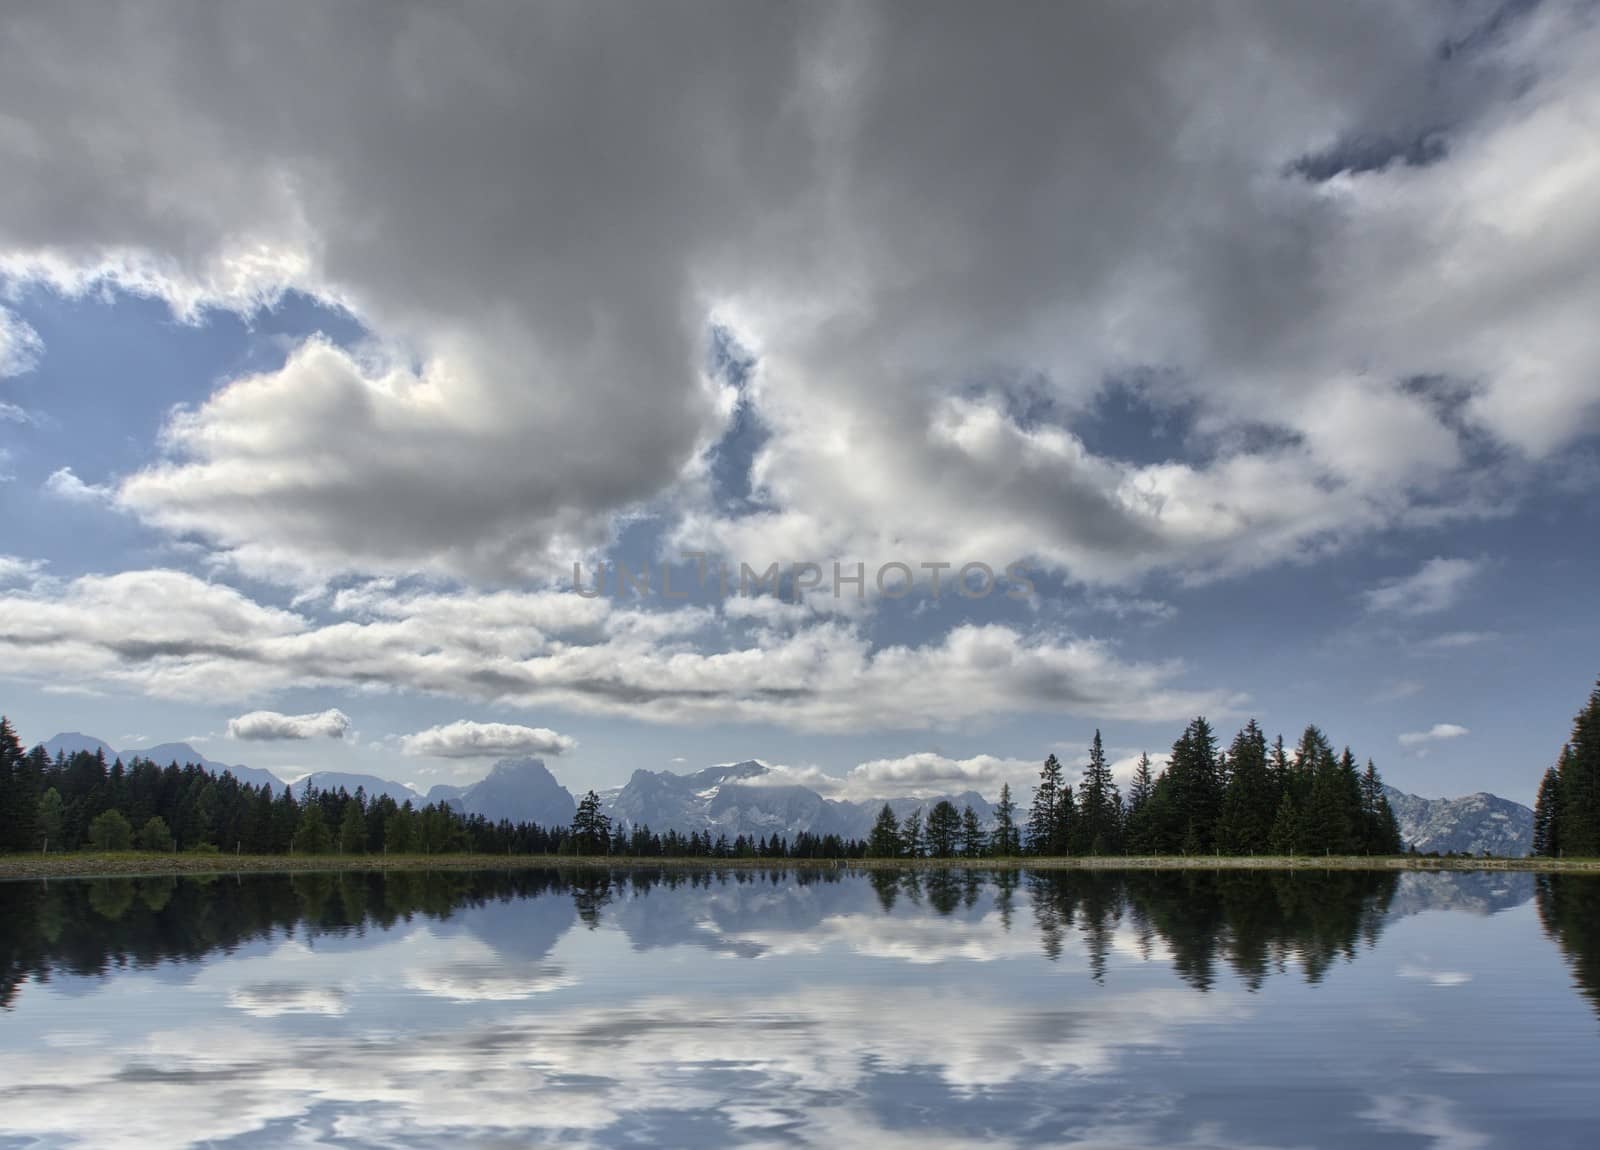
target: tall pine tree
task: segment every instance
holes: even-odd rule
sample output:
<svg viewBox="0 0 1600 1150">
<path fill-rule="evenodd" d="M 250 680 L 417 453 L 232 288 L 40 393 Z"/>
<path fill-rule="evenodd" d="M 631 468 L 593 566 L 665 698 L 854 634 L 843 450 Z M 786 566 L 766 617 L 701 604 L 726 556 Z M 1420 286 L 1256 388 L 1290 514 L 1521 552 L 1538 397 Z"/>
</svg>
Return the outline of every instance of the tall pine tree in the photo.
<svg viewBox="0 0 1600 1150">
<path fill-rule="evenodd" d="M 1073 818 L 1073 802 L 1071 788 L 1064 783 L 1062 766 L 1052 752 L 1041 767 L 1040 783 L 1036 786 L 1028 824 L 1029 848 L 1035 854 L 1052 856 L 1068 854 Z"/>
<path fill-rule="evenodd" d="M 1155 849 L 1151 803 L 1155 792 L 1156 783 L 1152 771 L 1151 761 L 1147 752 L 1142 752 L 1136 768 L 1130 789 L 1125 822 L 1125 841 L 1129 852 L 1137 854 L 1150 854 Z"/>
<path fill-rule="evenodd" d="M 1016 805 L 1011 796 L 1009 784 L 1003 784 L 995 809 L 996 823 L 992 845 L 992 850 L 995 855 L 1001 857 L 1013 857 L 1021 853 L 1020 833 L 1016 824 Z"/>
<path fill-rule="evenodd" d="M 928 815 L 926 832 L 929 852 L 933 857 L 942 859 L 953 857 L 960 840 L 961 826 L 960 814 L 949 800 L 943 798 L 933 806 Z"/>
<path fill-rule="evenodd" d="M 1600 685 L 1597 685 L 1583 711 L 1577 716 L 1569 744 L 1560 766 L 1560 801 L 1556 829 L 1562 855 L 1566 857 L 1600 857 Z"/>
<path fill-rule="evenodd" d="M 961 828 L 962 854 L 968 857 L 979 857 L 984 853 L 987 845 L 987 837 L 982 828 L 974 808 L 968 803 L 963 809 L 961 815 Z"/>
<path fill-rule="evenodd" d="M 1265 736 L 1252 718 L 1236 736 L 1227 755 L 1231 768 L 1223 798 L 1222 813 L 1217 830 L 1217 846 L 1223 853 L 1235 855 L 1252 855 L 1266 852 L 1278 803 L 1278 790 L 1270 777 Z"/>
<path fill-rule="evenodd" d="M 1221 807 L 1221 789 L 1216 737 L 1205 717 L 1196 717 L 1174 744 L 1168 767 L 1157 784 L 1155 800 L 1159 805 L 1156 847 L 1164 853 L 1201 854 L 1213 850 L 1215 830 Z"/>
<path fill-rule="evenodd" d="M 899 823 L 890 805 L 886 801 L 876 818 L 869 836 L 868 851 L 873 858 L 890 858 L 897 857 L 900 851 Z"/>
<path fill-rule="evenodd" d="M 1088 760 L 1079 789 L 1079 803 L 1074 831 L 1079 853 L 1105 855 L 1119 852 L 1122 828 L 1122 806 L 1120 796 L 1104 752 L 1101 734 L 1097 728 L 1092 740 Z"/>
<path fill-rule="evenodd" d="M 1537 857 L 1560 858 L 1560 841 L 1557 820 L 1559 810 L 1560 776 L 1558 768 L 1552 767 L 1547 769 L 1542 778 L 1535 803 L 1531 853 Z M 1568 750 L 1563 746 L 1561 760 L 1565 759 Z"/>
<path fill-rule="evenodd" d="M 1363 852 L 1372 855 L 1393 855 L 1403 852 L 1403 843 L 1396 818 L 1385 793 L 1384 786 L 1373 761 L 1369 758 L 1361 778 L 1361 845 Z"/>
<path fill-rule="evenodd" d="M 7 717 L 0 716 L 0 851 L 16 852 L 38 849 L 38 806 L 41 795 L 40 780 Z"/>
<path fill-rule="evenodd" d="M 920 808 L 911 812 L 902 823 L 901 832 L 902 853 L 906 857 L 914 859 L 922 857 L 924 852 L 923 816 Z"/>
</svg>

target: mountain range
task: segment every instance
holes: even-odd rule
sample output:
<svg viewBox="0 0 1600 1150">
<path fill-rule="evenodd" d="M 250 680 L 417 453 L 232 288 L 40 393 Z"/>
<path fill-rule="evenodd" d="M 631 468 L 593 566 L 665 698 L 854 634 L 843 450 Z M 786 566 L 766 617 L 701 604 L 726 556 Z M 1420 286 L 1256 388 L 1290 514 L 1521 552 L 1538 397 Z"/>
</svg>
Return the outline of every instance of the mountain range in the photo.
<svg viewBox="0 0 1600 1150">
<path fill-rule="evenodd" d="M 82 751 L 103 753 L 108 763 L 120 758 L 125 764 L 136 758 L 148 760 L 163 766 L 172 763 L 199 765 L 212 774 L 231 773 L 243 783 L 259 786 L 269 785 L 279 792 L 286 784 L 266 769 L 223 763 L 207 758 L 186 742 L 174 742 L 117 751 L 103 740 L 77 732 L 62 732 L 42 744 L 53 759 L 59 752 L 71 755 Z"/>
<path fill-rule="evenodd" d="M 705 831 L 732 839 L 740 835 L 760 837 L 778 834 L 790 838 L 804 832 L 820 835 L 837 834 L 846 838 L 865 838 L 885 799 L 854 801 L 829 799 L 802 785 L 764 783 L 771 770 L 755 760 L 706 768 L 684 776 L 668 771 L 636 770 L 626 785 L 600 794 L 609 815 L 627 828 L 646 824 L 654 830 Z M 917 810 L 926 811 L 944 798 L 959 808 L 970 804 L 984 826 L 994 823 L 993 804 L 974 791 L 951 795 L 888 800 L 900 820 Z"/>
<path fill-rule="evenodd" d="M 845 838 L 865 838 L 885 799 L 832 800 L 803 785 L 774 783 L 769 767 L 755 759 L 686 772 L 636 770 L 626 784 L 599 793 L 607 813 L 627 829 L 646 824 L 654 831 L 705 832 L 730 838 L 836 834 Z M 371 775 L 324 771 L 296 780 L 290 789 L 301 793 L 308 783 L 319 789 L 364 789 L 368 795 L 389 794 L 397 802 L 444 803 L 464 814 L 550 825 L 568 824 L 577 806 L 573 796 L 537 757 L 502 759 L 479 781 L 466 786 L 435 785 L 425 796 L 410 786 Z M 1421 852 L 1449 852 L 1519 857 L 1528 854 L 1532 843 L 1532 810 L 1486 792 L 1453 799 L 1427 799 L 1386 787 L 1405 842 Z M 118 752 L 95 737 L 68 731 L 45 742 L 47 753 L 103 750 L 108 760 L 144 758 L 163 764 L 193 762 L 214 773 L 229 772 L 244 782 L 281 789 L 287 784 L 266 770 L 210 760 L 184 742 Z M 985 827 L 994 825 L 994 805 L 973 790 L 957 794 L 887 800 L 899 820 L 948 798 L 958 809 L 970 804 Z"/>
<path fill-rule="evenodd" d="M 1492 854 L 1497 856 L 1522 857 L 1531 853 L 1533 831 L 1533 813 L 1530 808 L 1485 792 L 1452 799 L 1425 799 L 1386 786 L 1385 791 L 1400 827 L 1402 839 L 1422 853 Z"/>
</svg>

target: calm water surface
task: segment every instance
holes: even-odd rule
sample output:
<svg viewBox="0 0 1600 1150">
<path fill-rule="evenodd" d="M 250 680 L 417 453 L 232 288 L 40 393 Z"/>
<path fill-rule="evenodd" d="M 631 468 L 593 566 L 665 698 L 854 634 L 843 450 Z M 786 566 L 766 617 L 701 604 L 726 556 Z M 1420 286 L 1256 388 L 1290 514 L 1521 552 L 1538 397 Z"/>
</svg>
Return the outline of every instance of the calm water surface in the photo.
<svg viewBox="0 0 1600 1150">
<path fill-rule="evenodd" d="M 994 875 L 785 872 L 317 875 L 0 884 L 0 1146 L 170 1147 L 699 1146 L 929 1146 L 1551 1148 L 1600 1146 L 1600 881 L 1499 874 L 1293 875 L 1179 873 Z"/>
</svg>

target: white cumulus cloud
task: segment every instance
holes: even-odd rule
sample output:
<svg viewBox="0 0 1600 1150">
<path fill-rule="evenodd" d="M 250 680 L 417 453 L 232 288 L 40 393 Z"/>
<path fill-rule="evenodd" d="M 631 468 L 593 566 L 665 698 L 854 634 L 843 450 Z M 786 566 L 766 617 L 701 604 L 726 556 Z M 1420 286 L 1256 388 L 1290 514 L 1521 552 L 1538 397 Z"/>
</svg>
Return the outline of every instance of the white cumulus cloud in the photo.
<svg viewBox="0 0 1600 1150">
<path fill-rule="evenodd" d="M 404 754 L 423 757 L 460 758 L 494 758 L 533 755 L 560 755 L 574 749 L 576 741 L 551 729 L 504 723 L 460 720 L 402 736 L 401 745 Z"/>
<path fill-rule="evenodd" d="M 1399 735 L 1398 740 L 1401 745 L 1409 747 L 1421 746 L 1430 743 L 1461 738 L 1471 733 L 1468 727 L 1452 723 L 1437 723 L 1425 731 L 1406 732 Z"/>
<path fill-rule="evenodd" d="M 62 467 L 50 474 L 43 484 L 43 490 L 48 494 L 66 502 L 87 505 L 110 502 L 116 496 L 111 488 L 101 485 L 87 484 L 75 474 L 71 467 Z"/>
<path fill-rule="evenodd" d="M 266 710 L 254 711 L 228 720 L 226 731 L 229 738 L 250 741 L 302 740 L 320 737 L 343 738 L 352 725 L 348 716 L 338 709 L 329 709 L 322 712 L 292 715 Z"/>
</svg>

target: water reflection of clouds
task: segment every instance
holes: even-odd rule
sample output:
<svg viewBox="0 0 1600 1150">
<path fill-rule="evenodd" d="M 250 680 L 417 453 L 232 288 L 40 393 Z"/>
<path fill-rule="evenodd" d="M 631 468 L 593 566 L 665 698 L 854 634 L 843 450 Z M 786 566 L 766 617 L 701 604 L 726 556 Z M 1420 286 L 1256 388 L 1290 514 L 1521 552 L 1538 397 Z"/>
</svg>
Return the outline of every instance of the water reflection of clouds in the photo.
<svg viewBox="0 0 1600 1150">
<path fill-rule="evenodd" d="M 433 965 L 412 971 L 405 977 L 405 985 L 412 990 L 432 996 L 458 1002 L 502 1002 L 515 1001 L 575 986 L 579 980 L 560 965 L 548 964 L 531 967 L 511 967 L 495 960 Z"/>
<path fill-rule="evenodd" d="M 1432 969 L 1421 965 L 1408 963 L 1400 966 L 1397 972 L 1400 978 L 1423 981 L 1437 987 L 1450 987 L 1461 986 L 1471 982 L 1474 976 L 1469 972 L 1443 969 Z"/>
<path fill-rule="evenodd" d="M 929 1074 L 957 1097 L 1046 1082 L 1059 1091 L 1107 1076 L 1132 1047 L 1179 1048 L 1184 1026 L 1238 1016 L 1239 1004 L 1226 996 L 1163 990 L 1092 998 L 1039 1011 L 983 993 L 829 988 L 786 998 L 652 997 L 605 1009 L 575 1007 L 434 1033 L 379 1031 L 311 1037 L 210 1025 L 161 1032 L 118 1046 L 30 1058 L 0 1057 L 9 1096 L 5 1124 L 10 1131 L 111 1149 L 193 1146 L 240 1136 L 292 1118 L 310 1146 L 326 1134 L 384 1147 L 536 1134 L 547 1137 L 613 1131 L 621 1141 L 720 1114 L 724 1135 L 838 1145 L 840 1132 L 872 1130 L 860 1112 L 902 1077 Z M 76 1101 L 69 1122 L 60 1113 L 69 1096 Z"/>
<path fill-rule="evenodd" d="M 818 953 L 839 947 L 859 956 L 899 960 L 915 965 L 930 965 L 953 961 L 987 962 L 1008 958 L 1038 956 L 1038 941 L 1030 929 L 1006 930 L 1001 915 L 994 911 L 976 920 L 932 917 L 892 918 L 880 913 L 830 915 L 805 932 L 747 931 L 723 937 L 745 944 L 757 954 L 773 957 Z"/>
<path fill-rule="evenodd" d="M 1387 1133 L 1424 1139 L 1431 1150 L 1482 1150 L 1493 1143 L 1492 1137 L 1481 1130 L 1472 1128 L 1458 1113 L 1458 1106 L 1452 1101 L 1438 1096 L 1389 1094 L 1382 1094 L 1373 1098 L 1371 1108 L 1361 1115 Z"/>
<path fill-rule="evenodd" d="M 414 881 L 413 899 L 436 913 L 391 918 L 333 936 L 301 929 L 187 965 L 185 986 L 156 970 L 111 965 L 93 1000 L 31 982 L 20 991 L 11 1041 L 0 1043 L 0 1144 L 102 1147 L 281 1146 L 596 1145 L 1056 1146 L 1257 1150 L 1358 1145 L 1377 1138 L 1440 1150 L 1478 1150 L 1496 1107 L 1484 1099 L 1505 1070 L 1530 1056 L 1508 1004 L 1495 1047 L 1471 1046 L 1474 1020 L 1515 992 L 1544 1007 L 1571 1005 L 1563 968 L 1555 985 L 1496 977 L 1494 946 L 1528 946 L 1533 915 L 1482 914 L 1475 885 L 1413 884 L 1401 923 L 1380 889 L 1345 878 L 1289 883 L 1234 876 L 1060 876 L 1015 885 L 853 877 L 837 882 L 715 879 L 679 885 L 660 877 L 538 881 L 502 899 L 488 880 Z M 1567 1013 L 1568 1079 L 1594 1041 Z M 1470 1087 L 1451 1087 L 1464 1071 L 1441 1060 L 1453 1045 L 1483 1062 Z M 116 923 L 127 939 L 144 939 L 154 922 L 136 906 Z M 370 905 L 402 894 L 379 884 L 363 892 Z M 1537 1040 L 1548 1045 L 1555 1015 L 1544 1011 Z"/>
<path fill-rule="evenodd" d="M 299 982 L 268 982 L 237 987 L 228 993 L 228 1005 L 253 1017 L 269 1018 L 287 1014 L 314 1014 L 328 1016 L 342 1016 L 349 1008 L 348 996 L 343 987 Z"/>
</svg>

